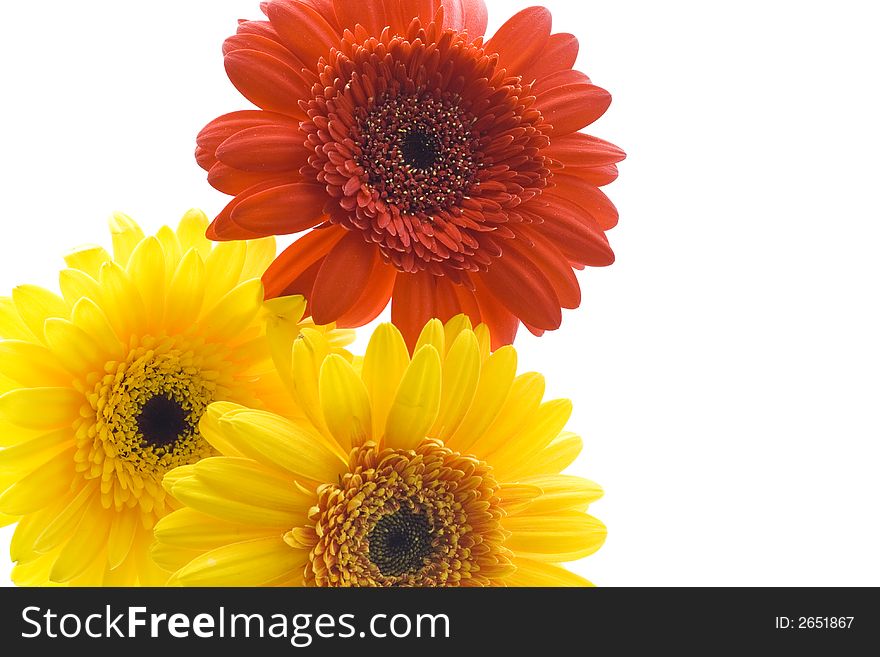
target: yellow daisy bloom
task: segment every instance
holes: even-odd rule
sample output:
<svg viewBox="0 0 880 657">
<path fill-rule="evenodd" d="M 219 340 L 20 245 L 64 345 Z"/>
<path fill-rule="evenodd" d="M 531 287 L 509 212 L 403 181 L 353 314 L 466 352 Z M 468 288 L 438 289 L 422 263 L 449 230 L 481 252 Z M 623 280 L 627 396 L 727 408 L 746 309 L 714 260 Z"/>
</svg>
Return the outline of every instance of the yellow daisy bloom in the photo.
<svg viewBox="0 0 880 657">
<path fill-rule="evenodd" d="M 543 401 L 544 378 L 535 372 L 516 376 L 517 353 L 509 346 L 490 354 L 490 340 L 485 325 L 474 330 L 465 316 L 458 316 L 445 325 L 435 319 L 425 326 L 411 359 L 400 331 L 390 324 L 381 325 L 372 336 L 365 357 L 350 363 L 332 352 L 324 337 L 307 331 L 293 345 L 288 379 L 304 412 L 304 419 L 292 420 L 234 403 L 212 403 L 200 424 L 203 437 L 223 455 L 175 469 L 165 477 L 164 485 L 184 506 L 157 523 L 152 557 L 165 568 L 176 571 L 169 584 L 202 586 L 269 585 L 350 586 L 584 586 L 590 583 L 559 565 L 591 554 L 604 543 L 605 526 L 585 511 L 603 493 L 595 483 L 561 473 L 581 451 L 581 438 L 563 430 L 572 409 L 569 400 Z"/>
<path fill-rule="evenodd" d="M 298 413 L 273 367 L 266 326 L 276 335 L 275 341 L 292 341 L 300 328 L 308 327 L 338 350 L 352 335 L 300 321 L 306 303 L 296 296 L 264 304 L 260 277 L 277 252 L 272 238 L 212 245 L 205 237 L 208 218 L 197 210 L 184 215 L 176 231 L 165 226 L 150 238 L 127 216 L 116 213 L 111 220 L 113 256 L 99 246 L 79 248 L 65 257 L 68 268 L 60 272 L 60 296 L 39 287 L 22 285 L 0 301 L 0 443 L 0 521 L 18 522 L 11 544 L 14 581 L 20 585 L 63 583 L 74 585 L 163 585 L 169 576 L 148 557 L 154 523 L 178 505 L 160 484 L 166 472 L 218 453 L 199 433 L 199 421 L 211 401 L 236 402 L 293 416 Z"/>
</svg>

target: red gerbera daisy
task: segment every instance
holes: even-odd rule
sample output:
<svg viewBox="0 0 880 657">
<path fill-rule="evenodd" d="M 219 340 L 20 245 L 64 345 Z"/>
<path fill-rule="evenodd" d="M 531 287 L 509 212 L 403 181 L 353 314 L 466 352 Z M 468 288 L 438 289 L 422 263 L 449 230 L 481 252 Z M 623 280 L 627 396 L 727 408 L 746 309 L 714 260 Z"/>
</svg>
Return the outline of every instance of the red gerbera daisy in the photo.
<svg viewBox="0 0 880 657">
<path fill-rule="evenodd" d="M 610 104 L 610 95 L 572 67 L 579 47 L 571 34 L 551 34 L 551 13 L 535 6 L 515 15 L 484 43 L 487 14 L 483 0 L 272 0 L 261 5 L 269 21 L 241 21 L 236 35 L 224 42 L 225 66 L 232 83 L 261 110 L 234 111 L 211 122 L 198 136 L 197 158 L 214 187 L 235 197 L 208 229 L 211 239 L 230 240 L 309 231 L 279 256 L 263 277 L 268 297 L 303 293 L 316 322 L 358 327 L 376 317 L 392 298 L 392 318 L 412 346 L 428 318 L 446 320 L 462 312 L 490 327 L 495 346 L 512 342 L 520 322 L 536 335 L 560 327 L 561 309 L 579 306 L 580 290 L 572 268 L 609 265 L 615 259 L 604 233 L 617 223 L 617 210 L 599 188 L 615 179 L 624 154 L 618 147 L 578 131 L 599 118 Z"/>
</svg>

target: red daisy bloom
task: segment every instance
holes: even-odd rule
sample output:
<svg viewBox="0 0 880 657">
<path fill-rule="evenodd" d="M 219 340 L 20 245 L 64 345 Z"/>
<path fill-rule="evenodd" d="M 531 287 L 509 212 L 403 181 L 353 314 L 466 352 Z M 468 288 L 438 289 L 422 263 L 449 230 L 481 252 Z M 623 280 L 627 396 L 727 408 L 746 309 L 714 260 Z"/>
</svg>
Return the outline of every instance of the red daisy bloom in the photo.
<svg viewBox="0 0 880 657">
<path fill-rule="evenodd" d="M 209 123 L 198 136 L 197 159 L 214 187 L 235 197 L 209 227 L 211 239 L 232 240 L 308 231 L 279 256 L 263 277 L 268 297 L 303 293 L 316 322 L 358 327 L 375 318 L 392 298 L 392 318 L 412 346 L 428 318 L 446 320 L 462 312 L 489 326 L 496 347 L 512 342 L 520 322 L 536 335 L 560 327 L 562 309 L 580 304 L 580 289 L 572 268 L 610 265 L 615 258 L 604 233 L 618 222 L 616 208 L 598 188 L 614 180 L 624 153 L 616 146 L 578 131 L 598 119 L 610 105 L 610 95 L 572 67 L 579 47 L 572 34 L 551 34 L 551 14 L 543 7 L 528 8 L 509 19 L 489 41 L 483 39 L 488 16 L 483 0 L 272 0 L 261 5 L 269 21 L 241 21 L 236 35 L 224 42 L 225 66 L 232 83 L 261 110 L 234 111 Z"/>
</svg>

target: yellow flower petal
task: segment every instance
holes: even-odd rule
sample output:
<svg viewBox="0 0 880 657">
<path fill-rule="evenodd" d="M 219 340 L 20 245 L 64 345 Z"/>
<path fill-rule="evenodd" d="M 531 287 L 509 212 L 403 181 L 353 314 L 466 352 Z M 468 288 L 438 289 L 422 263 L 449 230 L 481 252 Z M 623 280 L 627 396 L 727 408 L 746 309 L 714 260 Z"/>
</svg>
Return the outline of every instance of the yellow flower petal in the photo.
<svg viewBox="0 0 880 657">
<path fill-rule="evenodd" d="M 319 398 L 325 421 L 330 432 L 346 453 L 354 446 L 360 446 L 371 438 L 372 426 L 370 400 L 364 383 L 347 361 L 339 355 L 331 354 L 325 360 L 321 368 L 319 380 Z"/>
<path fill-rule="evenodd" d="M 308 552 L 291 548 L 278 537 L 274 537 L 235 543 L 218 548 L 198 557 L 175 573 L 175 579 L 186 586 L 262 586 L 302 569 L 308 559 Z"/>
<path fill-rule="evenodd" d="M 492 423 L 481 434 L 470 447 L 470 451 L 477 455 L 484 457 L 490 455 L 504 445 L 513 436 L 517 434 L 537 410 L 542 400 L 545 390 L 545 381 L 543 375 L 533 372 L 529 372 L 515 378 L 511 385 L 509 394 L 501 409 Z"/>
<path fill-rule="evenodd" d="M 10 515 L 23 515 L 31 513 L 40 509 L 68 494 L 75 474 L 73 463 L 74 449 L 70 449 L 47 462 L 41 467 L 32 472 L 10 487 L 0 497 L 0 512 Z"/>
<path fill-rule="evenodd" d="M 514 562 L 517 569 L 515 573 L 507 578 L 506 582 L 508 586 L 519 587 L 594 587 L 592 583 L 560 566 L 524 558 L 517 558 Z"/>
<path fill-rule="evenodd" d="M 433 346 L 441 356 L 445 354 L 445 333 L 443 323 L 437 319 L 431 319 L 424 327 L 421 332 L 413 353 L 415 353 L 422 347 L 429 344 Z"/>
<path fill-rule="evenodd" d="M 101 306 L 117 335 L 125 336 L 139 333 L 145 322 L 146 315 L 143 301 L 138 290 L 125 271 L 115 262 L 103 264 L 99 276 L 99 281 L 101 288 Z"/>
<path fill-rule="evenodd" d="M 157 331 L 162 324 L 165 302 L 165 253 L 158 239 L 151 236 L 141 241 L 135 248 L 131 255 L 126 269 L 128 276 L 138 290 L 144 305 L 146 323 L 144 328 L 153 332 Z"/>
<path fill-rule="evenodd" d="M 51 318 L 46 321 L 44 328 L 46 342 L 57 361 L 61 364 L 72 374 L 80 376 L 95 372 L 101 372 L 107 359 L 107 354 L 102 348 L 90 335 L 70 321 L 63 319 Z"/>
<path fill-rule="evenodd" d="M 542 514 L 551 514 L 558 511 L 569 510 L 585 512 L 589 505 L 602 497 L 603 492 L 600 486 L 594 482 L 576 476 L 556 474 L 558 475 L 545 475 L 523 479 L 521 483 L 537 486 L 544 492 L 525 509 L 521 513 L 529 515 Z"/>
<path fill-rule="evenodd" d="M 435 421 L 439 410 L 442 380 L 440 356 L 432 345 L 426 345 L 416 352 L 400 383 L 398 390 L 388 414 L 385 431 L 385 439 L 388 446 L 400 449 L 414 449 L 426 436 L 428 431 Z"/>
<path fill-rule="evenodd" d="M 173 487 L 178 482 L 184 479 L 194 476 L 194 464 L 179 466 L 168 472 L 164 476 L 162 480 L 162 485 L 166 492 L 171 496 Z M 204 436 L 204 431 L 200 425 L 200 433 Z"/>
<path fill-rule="evenodd" d="M 218 493 L 195 477 L 189 477 L 177 481 L 172 488 L 172 492 L 175 498 L 184 504 L 204 513 L 230 522 L 253 526 L 276 527 L 280 529 L 292 526 L 297 519 L 297 514 L 290 512 L 245 503 L 236 499 L 231 499 Z"/>
<path fill-rule="evenodd" d="M 10 576 L 12 580 L 17 586 L 22 587 L 40 586 L 45 584 L 48 580 L 48 575 L 52 565 L 57 555 L 53 553 L 52 554 L 42 555 L 38 558 L 25 563 L 19 563 L 13 567 Z M 59 586 L 57 585 L 49 584 L 49 586 Z"/>
<path fill-rule="evenodd" d="M 114 255 L 114 260 L 122 267 L 126 266 L 131 254 L 139 242 L 144 239 L 144 233 L 135 221 L 126 215 L 117 211 L 110 218 L 108 223 L 111 231 Z"/>
<path fill-rule="evenodd" d="M 206 231 L 210 222 L 208 218 L 203 211 L 196 209 L 191 209 L 185 213 L 179 223 L 177 230 L 177 236 L 180 242 L 181 250 L 185 252 L 191 249 L 195 249 L 203 259 L 207 258 L 211 250 L 211 243 L 205 236 Z"/>
<path fill-rule="evenodd" d="M 101 299 L 100 287 L 97 280 L 88 274 L 77 269 L 65 269 L 60 272 L 59 277 L 59 286 L 63 297 L 66 303 L 72 306 L 82 298 Z"/>
<path fill-rule="evenodd" d="M 398 329 L 391 324 L 380 324 L 371 337 L 364 358 L 362 376 L 371 400 L 372 412 L 372 435 L 377 439 L 383 435 L 389 411 L 394 400 L 401 380 L 410 362 L 409 354 L 404 340 Z"/>
<path fill-rule="evenodd" d="M 446 323 L 444 327 L 445 337 L 445 343 L 448 350 L 453 345 L 462 332 L 472 332 L 472 323 L 467 315 L 461 314 L 454 317 Z"/>
<path fill-rule="evenodd" d="M 216 244 L 206 260 L 206 283 L 205 304 L 206 308 L 211 308 L 231 290 L 239 284 L 241 271 L 246 258 L 247 244 L 243 241 L 231 241 Z"/>
<path fill-rule="evenodd" d="M 555 563 L 576 560 L 594 553 L 604 542 L 607 532 L 605 526 L 597 519 L 589 515 L 572 511 L 566 511 L 544 515 L 516 515 L 507 517 L 502 520 L 502 527 L 512 533 L 504 545 L 514 551 L 517 556 Z"/>
<path fill-rule="evenodd" d="M 80 329 L 93 338 L 95 342 L 101 346 L 107 360 L 119 359 L 123 358 L 123 349 L 128 346 L 121 343 L 103 310 L 90 298 L 82 298 L 74 306 L 71 316 L 71 321 Z"/>
<path fill-rule="evenodd" d="M 483 362 L 487 360 L 491 352 L 491 339 L 488 327 L 484 324 L 479 324 L 474 330 L 476 336 L 480 345 L 480 349 Z"/>
<path fill-rule="evenodd" d="M 174 231 L 169 226 L 163 226 L 156 232 L 156 238 L 159 242 L 162 248 L 165 263 L 164 268 L 165 277 L 164 284 L 166 290 L 170 285 L 171 279 L 180 261 L 182 253 L 179 241 Z"/>
<path fill-rule="evenodd" d="M 182 508 L 160 519 L 154 529 L 154 534 L 158 542 L 189 550 L 205 551 L 228 544 L 259 538 L 273 537 L 278 540 L 277 529 L 224 521 L 190 508 Z"/>
<path fill-rule="evenodd" d="M 205 332 L 215 340 L 230 340 L 241 334 L 253 320 L 260 310 L 263 300 L 263 289 L 261 281 L 257 279 L 253 279 L 240 284 L 223 296 L 205 316 L 202 322 Z"/>
<path fill-rule="evenodd" d="M 526 462 L 519 465 L 516 470 L 518 477 L 527 477 L 541 475 L 558 474 L 570 465 L 582 451 L 583 445 L 582 439 L 577 435 L 570 432 L 562 432 L 559 437 L 554 440 L 543 450 Z"/>
<path fill-rule="evenodd" d="M 316 331 L 304 329 L 300 338 L 293 343 L 293 348 L 291 368 L 293 389 L 296 400 L 316 429 L 329 438 L 332 438 L 321 411 L 318 383 L 321 364 L 329 352 L 329 346 L 323 336 Z"/>
<path fill-rule="evenodd" d="M 336 481 L 338 475 L 347 469 L 345 454 L 340 451 L 334 452 L 327 443 L 305 427 L 297 425 L 283 417 L 266 412 L 253 410 L 245 410 L 227 414 L 219 419 L 219 425 L 225 436 L 240 452 L 270 467 L 283 468 L 297 477 L 320 482 Z"/>
<path fill-rule="evenodd" d="M 38 386 L 59 386 L 70 385 L 71 379 L 70 375 L 58 362 L 50 350 L 36 343 L 13 340 L 0 340 L 0 373 L 25 387 Z"/>
<path fill-rule="evenodd" d="M 269 237 L 252 240 L 247 242 L 247 253 L 245 261 L 241 271 L 240 280 L 244 281 L 253 278 L 261 278 L 270 264 L 275 258 L 277 251 L 275 237 Z"/>
<path fill-rule="evenodd" d="M 497 492 L 501 505 L 508 516 L 520 512 L 531 505 L 536 498 L 540 497 L 543 491 L 539 486 L 520 483 L 504 483 Z"/>
<path fill-rule="evenodd" d="M 12 297 L 21 319 L 34 335 L 39 339 L 43 339 L 43 326 L 46 319 L 50 317 L 58 317 L 67 318 L 69 314 L 69 307 L 65 301 L 57 295 L 40 287 L 31 285 L 20 285 L 13 289 Z"/>
<path fill-rule="evenodd" d="M 205 288 L 205 267 L 203 261 L 195 249 L 189 249 L 182 258 L 173 276 L 166 298 L 165 315 L 169 331 L 181 331 L 192 325 L 198 318 L 202 310 Z"/>
<path fill-rule="evenodd" d="M 219 420 L 228 413 L 237 409 L 244 409 L 240 405 L 229 402 L 215 402 L 210 404 L 200 420 L 199 427 L 199 432 L 204 439 L 222 454 L 226 456 L 245 456 L 226 438 L 224 430 L 220 427 Z M 164 480 L 163 485 L 174 479 L 192 475 L 191 466 L 182 466 L 166 474 Z"/>
<path fill-rule="evenodd" d="M 103 509 L 100 497 L 96 495 L 92 499 L 72 537 L 61 550 L 58 558 L 53 565 L 50 574 L 50 579 L 55 582 L 67 582 L 83 573 L 92 566 L 96 566 L 101 574 L 106 566 L 96 559 L 97 555 L 105 549 L 113 514 Z"/>
<path fill-rule="evenodd" d="M 460 332 L 449 350 L 443 365 L 441 403 L 437 419 L 431 431 L 429 435 L 446 440 L 455 432 L 471 406 L 480 378 L 481 361 L 478 341 L 472 331 Z"/>
<path fill-rule="evenodd" d="M 292 478 L 279 477 L 276 469 L 270 469 L 251 459 L 232 457 L 210 457 L 202 460 L 193 466 L 192 473 L 203 484 L 223 495 L 245 503 L 288 512 L 305 514 L 314 503 L 314 495 L 305 495 L 293 486 Z"/>
<path fill-rule="evenodd" d="M 62 429 L 23 441 L 0 451 L 0 476 L 15 476 L 20 477 L 32 471 L 43 464 L 66 448 L 73 446 L 74 442 L 73 432 L 69 429 Z"/>
<path fill-rule="evenodd" d="M 517 354 L 511 346 L 505 346 L 489 356 L 483 365 L 478 386 L 470 409 L 453 435 L 446 442 L 450 448 L 463 453 L 470 451 L 472 446 L 497 416 L 509 394 L 516 373 L 517 361 Z"/>
<path fill-rule="evenodd" d="M 80 271 L 94 279 L 96 279 L 101 266 L 106 262 L 111 261 L 111 256 L 103 247 L 95 245 L 86 245 L 73 250 L 69 252 L 64 256 L 64 260 L 69 267 Z"/>
<path fill-rule="evenodd" d="M 27 341 L 34 341 L 36 337 L 23 321 L 12 298 L 8 297 L 0 297 L 0 338 Z"/>
<path fill-rule="evenodd" d="M 560 435 L 572 412 L 571 400 L 560 399 L 545 402 L 539 406 L 519 432 L 513 435 L 488 457 L 493 463 L 500 478 L 508 480 L 517 479 L 519 475 L 527 469 L 531 460 L 536 457 L 556 438 Z"/>
<path fill-rule="evenodd" d="M 34 542 L 34 549 L 39 552 L 48 552 L 62 545 L 76 530 L 84 513 L 91 505 L 92 500 L 98 488 L 98 480 L 92 480 L 84 486 L 72 497 L 67 505 L 57 513 L 52 520 Z M 102 508 L 101 513 L 105 513 Z"/>
<path fill-rule="evenodd" d="M 155 541 L 150 548 L 150 558 L 154 562 L 161 568 L 168 571 L 173 572 L 184 566 L 195 558 L 203 554 L 203 550 L 184 548 L 167 542 Z M 169 582 L 169 585 L 175 585 Z"/>
<path fill-rule="evenodd" d="M 124 563 L 129 554 L 141 521 L 140 511 L 136 509 L 126 509 L 114 512 L 107 545 L 109 569 L 115 569 Z"/>
<path fill-rule="evenodd" d="M 294 295 L 265 301 L 263 305 L 263 314 L 265 318 L 266 330 L 266 335 L 272 359 L 279 376 L 291 395 L 296 396 L 292 367 L 294 341 L 299 337 L 300 331 L 299 323 L 304 314 L 306 306 L 305 298 L 300 295 Z"/>
<path fill-rule="evenodd" d="M 49 430 L 69 426 L 78 415 L 85 400 L 81 394 L 71 388 L 53 387 L 42 387 L 38 388 L 24 388 L 10 391 L 0 396 L 0 417 L 18 426 L 40 430 Z"/>
</svg>

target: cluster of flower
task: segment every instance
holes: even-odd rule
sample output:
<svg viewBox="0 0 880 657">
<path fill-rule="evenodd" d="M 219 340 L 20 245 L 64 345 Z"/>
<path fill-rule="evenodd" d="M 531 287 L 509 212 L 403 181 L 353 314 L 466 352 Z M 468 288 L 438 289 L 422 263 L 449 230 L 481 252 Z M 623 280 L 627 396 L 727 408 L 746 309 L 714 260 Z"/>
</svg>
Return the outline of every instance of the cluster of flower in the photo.
<svg viewBox="0 0 880 657">
<path fill-rule="evenodd" d="M 571 34 L 551 34 L 550 12 L 538 7 L 519 12 L 486 41 L 487 11 L 482 0 L 272 0 L 261 5 L 268 20 L 243 22 L 224 45 L 226 71 L 238 91 L 260 108 L 225 114 L 198 135 L 196 157 L 214 187 L 234 197 L 212 223 L 198 210 L 151 236 L 121 213 L 111 219 L 112 252 L 96 245 L 67 254 L 59 294 L 23 284 L 0 302 L 0 520 L 17 524 L 11 546 L 14 581 L 21 585 L 541 586 L 589 584 L 560 565 L 593 553 L 605 540 L 605 527 L 586 510 L 602 493 L 596 483 L 561 473 L 581 451 L 581 438 L 564 430 L 572 408 L 567 400 L 544 401 L 544 377 L 519 373 L 512 342 L 520 323 L 536 335 L 560 327 L 562 310 L 581 303 L 575 268 L 610 265 L 614 257 L 604 233 L 616 224 L 618 212 L 599 188 L 616 178 L 621 149 L 579 131 L 605 113 L 611 96 L 573 68 L 579 45 Z M 354 329 L 375 319 L 390 302 L 392 322 L 376 329 L 363 356 L 349 352 Z M 273 235 L 305 233 L 278 257 Z"/>
</svg>

